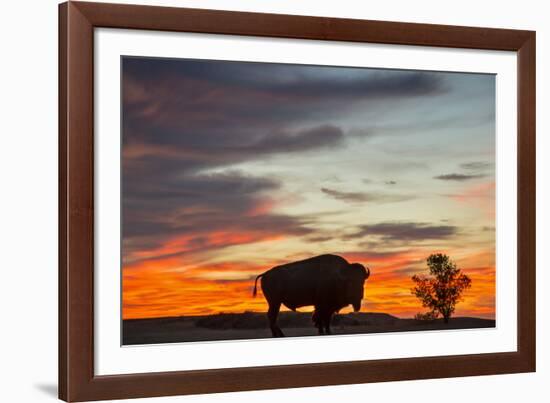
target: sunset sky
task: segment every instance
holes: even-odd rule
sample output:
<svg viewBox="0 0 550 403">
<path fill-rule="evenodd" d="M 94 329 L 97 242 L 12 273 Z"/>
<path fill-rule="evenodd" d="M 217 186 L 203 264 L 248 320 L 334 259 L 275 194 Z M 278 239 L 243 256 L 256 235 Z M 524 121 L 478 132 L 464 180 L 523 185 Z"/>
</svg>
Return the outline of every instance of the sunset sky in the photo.
<svg viewBox="0 0 550 403">
<path fill-rule="evenodd" d="M 455 315 L 495 318 L 495 77 L 490 75 L 176 59 L 122 58 L 123 100 L 122 210 L 123 214 L 123 319 L 267 310 L 267 305 L 261 293 L 254 299 L 251 294 L 255 276 L 279 264 L 330 252 L 370 267 L 371 275 L 366 285 L 362 311 L 388 313 L 405 318 L 425 310 L 411 293 L 411 275 L 426 272 L 426 256 L 436 252 L 447 253 L 473 281 Z"/>
</svg>

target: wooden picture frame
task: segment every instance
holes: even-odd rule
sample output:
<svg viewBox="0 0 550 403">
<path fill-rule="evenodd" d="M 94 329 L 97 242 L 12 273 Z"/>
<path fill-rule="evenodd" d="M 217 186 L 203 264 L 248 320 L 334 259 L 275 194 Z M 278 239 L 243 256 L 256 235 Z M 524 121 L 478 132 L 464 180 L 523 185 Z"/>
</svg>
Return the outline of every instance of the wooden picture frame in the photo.
<svg viewBox="0 0 550 403">
<path fill-rule="evenodd" d="M 313 17 L 144 6 L 68 2 L 59 5 L 59 398 L 68 401 L 98 400 L 330 385 L 527 372 L 535 372 L 535 32 L 527 31 Z M 515 51 L 518 59 L 518 151 L 517 234 L 518 348 L 516 352 L 309 364 L 101 376 L 94 375 L 94 82 L 94 29 L 100 27 L 288 38 L 362 42 L 386 44 Z"/>
</svg>

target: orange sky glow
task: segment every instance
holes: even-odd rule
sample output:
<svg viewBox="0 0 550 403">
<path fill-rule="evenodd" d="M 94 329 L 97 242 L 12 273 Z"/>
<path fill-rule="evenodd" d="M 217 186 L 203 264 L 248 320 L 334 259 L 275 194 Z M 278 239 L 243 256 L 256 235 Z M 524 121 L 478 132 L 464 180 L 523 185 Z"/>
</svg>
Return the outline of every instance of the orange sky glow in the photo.
<svg viewBox="0 0 550 403">
<path fill-rule="evenodd" d="M 225 312 L 266 311 L 267 305 L 260 292 L 256 298 L 252 297 L 253 278 L 271 266 L 256 266 L 245 263 L 220 264 L 209 266 L 193 266 L 189 268 L 182 268 L 179 259 L 162 259 L 124 267 L 123 275 L 123 319 L 129 319 L 213 314 Z M 416 273 L 426 273 L 421 261 L 431 252 L 419 250 L 406 252 L 387 258 L 374 258 L 368 255 L 342 254 L 348 261 L 360 262 L 371 267 L 372 274 L 366 285 L 362 311 L 387 313 L 400 317 L 411 317 L 424 310 L 416 299 L 410 292 L 412 285 L 411 276 Z M 495 318 L 495 276 L 494 253 L 490 250 L 465 256 L 456 251 L 444 251 L 452 256 L 461 256 L 457 261 L 464 272 L 472 279 L 472 288 L 465 293 L 463 302 L 458 304 L 455 315 Z M 298 311 L 311 311 L 313 307 L 305 307 Z"/>
</svg>

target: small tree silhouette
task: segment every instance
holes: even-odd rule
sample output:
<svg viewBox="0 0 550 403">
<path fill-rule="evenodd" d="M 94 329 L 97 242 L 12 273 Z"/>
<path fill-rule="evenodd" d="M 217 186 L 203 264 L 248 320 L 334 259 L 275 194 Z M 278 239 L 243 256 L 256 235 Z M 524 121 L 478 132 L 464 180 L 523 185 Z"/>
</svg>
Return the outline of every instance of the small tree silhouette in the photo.
<svg viewBox="0 0 550 403">
<path fill-rule="evenodd" d="M 437 253 L 439 254 L 431 254 L 427 259 L 427 263 L 431 277 L 427 277 L 416 275 L 412 276 L 412 279 L 417 285 L 411 289 L 412 294 L 421 300 L 422 306 L 430 309 L 429 315 L 435 318 L 440 314 L 444 317 L 444 322 L 448 323 L 449 319 L 454 312 L 456 304 L 460 301 L 462 293 L 471 286 L 471 280 L 467 275 L 463 274 L 453 261 L 445 254 Z"/>
</svg>

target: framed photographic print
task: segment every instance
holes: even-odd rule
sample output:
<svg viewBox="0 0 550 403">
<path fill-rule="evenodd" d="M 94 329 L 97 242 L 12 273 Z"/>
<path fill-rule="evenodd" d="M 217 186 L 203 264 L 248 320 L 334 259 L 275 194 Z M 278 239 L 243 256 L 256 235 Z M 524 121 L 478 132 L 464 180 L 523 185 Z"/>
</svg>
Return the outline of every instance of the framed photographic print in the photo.
<svg viewBox="0 0 550 403">
<path fill-rule="evenodd" d="M 66 402 L 524 372 L 535 371 L 535 32 L 526 31 L 142 6 L 71 2 L 60 4 L 59 191 L 59 397 Z"/>
</svg>

